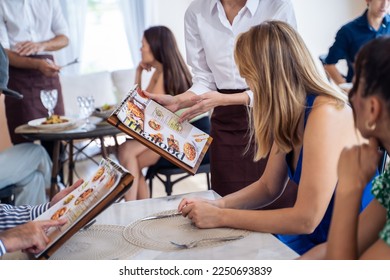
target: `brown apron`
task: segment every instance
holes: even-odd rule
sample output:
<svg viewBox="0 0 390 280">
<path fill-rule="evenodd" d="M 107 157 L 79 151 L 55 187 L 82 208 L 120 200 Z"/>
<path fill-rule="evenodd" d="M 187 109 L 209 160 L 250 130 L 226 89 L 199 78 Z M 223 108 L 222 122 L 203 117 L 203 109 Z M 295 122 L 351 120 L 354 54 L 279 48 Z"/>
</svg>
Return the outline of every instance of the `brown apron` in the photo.
<svg viewBox="0 0 390 280">
<path fill-rule="evenodd" d="M 210 157 L 211 181 L 212 189 L 222 196 L 235 192 L 247 186 L 260 178 L 266 166 L 267 158 L 254 163 L 254 142 L 252 142 L 248 152 L 245 153 L 246 147 L 249 141 L 249 128 L 247 106 L 243 105 L 233 105 L 229 106 L 223 106 L 214 108 L 211 120 L 211 134 L 213 141 L 210 147 Z M 226 94 L 243 92 L 245 90 L 217 90 Z"/>
<path fill-rule="evenodd" d="M 38 70 L 30 69 L 17 68 L 10 66 L 9 69 L 9 80 L 8 87 L 23 94 L 24 98 L 20 100 L 8 97 L 5 98 L 5 105 L 7 121 L 11 140 L 14 144 L 16 144 L 29 141 L 19 135 L 14 133 L 15 128 L 20 125 L 24 124 L 31 120 L 48 116 L 47 109 L 42 104 L 40 98 L 40 91 L 43 89 L 58 89 L 58 99 L 57 104 L 54 110 L 55 114 L 64 115 L 64 109 L 62 93 L 58 74 L 56 77 L 47 77 Z M 36 55 L 30 57 L 38 59 L 53 59 L 52 55 Z"/>
</svg>

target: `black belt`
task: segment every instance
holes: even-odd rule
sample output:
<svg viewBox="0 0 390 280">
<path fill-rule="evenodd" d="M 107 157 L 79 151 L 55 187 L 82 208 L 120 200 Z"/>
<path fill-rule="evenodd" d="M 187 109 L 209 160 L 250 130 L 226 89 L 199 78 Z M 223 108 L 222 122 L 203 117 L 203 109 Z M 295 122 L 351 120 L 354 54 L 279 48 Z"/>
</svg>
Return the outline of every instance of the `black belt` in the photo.
<svg viewBox="0 0 390 280">
<path fill-rule="evenodd" d="M 218 89 L 217 87 L 217 91 L 220 93 L 226 94 L 230 94 L 241 93 L 246 91 L 250 89 L 249 88 L 241 89 Z"/>
</svg>

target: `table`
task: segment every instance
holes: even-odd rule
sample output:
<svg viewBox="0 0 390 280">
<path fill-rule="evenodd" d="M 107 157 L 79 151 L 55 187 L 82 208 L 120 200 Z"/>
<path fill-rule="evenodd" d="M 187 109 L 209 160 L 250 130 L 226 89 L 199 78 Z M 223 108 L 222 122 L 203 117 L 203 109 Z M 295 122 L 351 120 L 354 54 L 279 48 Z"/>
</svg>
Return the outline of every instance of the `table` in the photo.
<svg viewBox="0 0 390 280">
<path fill-rule="evenodd" d="M 53 162 L 51 183 L 50 192 L 50 199 L 58 192 L 57 177 L 60 165 L 60 161 L 59 157 L 60 153 L 60 145 L 61 141 L 65 141 L 69 145 L 68 172 L 68 184 L 73 184 L 73 172 L 75 167 L 73 158 L 74 154 L 74 140 L 90 139 L 91 141 L 85 146 L 77 150 L 80 152 L 88 146 L 94 139 L 100 139 L 101 143 L 101 152 L 103 157 L 106 158 L 107 154 L 106 148 L 104 144 L 104 137 L 109 136 L 115 136 L 120 133 L 123 133 L 120 130 L 104 121 L 97 123 L 94 129 L 87 131 L 84 130 L 79 126 L 72 127 L 72 129 L 60 131 L 51 131 L 30 126 L 26 124 L 20 126 L 15 129 L 15 133 L 21 134 L 25 138 L 33 141 L 37 140 L 48 141 L 54 141 L 53 154 Z"/>
<path fill-rule="evenodd" d="M 183 259 L 197 260 L 214 259 L 270 259 L 274 260 L 281 259 L 294 259 L 299 255 L 271 234 L 254 232 L 244 238 L 233 242 L 229 242 L 225 245 L 194 250 L 184 250 L 171 252 L 143 249 L 132 258 L 135 259 L 143 260 L 148 259 L 168 259 L 172 260 Z M 156 198 L 133 201 L 117 203 L 112 205 L 106 210 L 96 217 L 96 224 L 104 224 L 125 226 L 134 222 L 144 217 L 167 210 L 176 209 L 182 197 L 202 197 L 208 199 L 215 199 L 221 197 L 212 190 L 208 191 L 195 192 L 187 194 L 175 195 L 167 197 Z"/>
<path fill-rule="evenodd" d="M 252 232 L 245 238 L 214 247 L 205 247 L 194 250 L 161 251 L 146 249 L 142 249 L 130 258 L 137 260 L 261 260 L 289 260 L 297 258 L 298 254 L 276 238 L 272 234 L 266 233 Z M 212 190 L 204 191 L 158 198 L 116 203 L 112 205 L 96 217 L 95 225 L 111 225 L 126 226 L 144 217 L 167 210 L 175 209 L 180 201 L 182 197 L 201 197 L 207 199 L 218 199 L 220 196 Z M 0 258 L 5 260 L 16 259 L 28 259 L 27 255 L 19 251 L 7 254 Z M 103 246 L 100 242 L 96 247 Z M 82 246 L 77 243 L 72 245 Z"/>
</svg>

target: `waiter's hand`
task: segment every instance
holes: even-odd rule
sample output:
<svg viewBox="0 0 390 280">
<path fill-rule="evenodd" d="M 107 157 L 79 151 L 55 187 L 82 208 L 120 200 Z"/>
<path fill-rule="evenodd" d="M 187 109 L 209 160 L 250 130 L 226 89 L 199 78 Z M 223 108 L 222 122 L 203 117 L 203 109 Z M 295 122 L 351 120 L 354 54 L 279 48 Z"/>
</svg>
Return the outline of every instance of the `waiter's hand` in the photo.
<svg viewBox="0 0 390 280">
<path fill-rule="evenodd" d="M 36 54 L 45 50 L 44 46 L 42 43 L 38 42 L 24 41 L 25 42 L 20 42 L 16 44 L 14 49 L 13 50 L 21 56 L 27 56 Z"/>
<path fill-rule="evenodd" d="M 205 93 L 201 95 L 196 95 L 192 97 L 191 96 L 191 101 L 195 104 L 181 114 L 180 119 L 181 122 L 188 120 L 188 121 L 197 116 L 201 114 L 209 111 L 218 106 L 223 105 L 223 101 L 224 95 L 216 91 L 211 91 Z"/>
<path fill-rule="evenodd" d="M 47 59 L 35 59 L 37 64 L 37 66 L 36 68 L 46 76 L 49 77 L 53 77 L 57 76 L 61 68 L 52 61 L 53 60 Z"/>
<path fill-rule="evenodd" d="M 142 92 L 149 98 L 157 102 L 162 105 L 169 110 L 173 112 L 175 112 L 180 109 L 180 107 L 179 100 L 174 96 L 167 94 L 158 94 L 152 93 L 145 91 Z"/>
</svg>

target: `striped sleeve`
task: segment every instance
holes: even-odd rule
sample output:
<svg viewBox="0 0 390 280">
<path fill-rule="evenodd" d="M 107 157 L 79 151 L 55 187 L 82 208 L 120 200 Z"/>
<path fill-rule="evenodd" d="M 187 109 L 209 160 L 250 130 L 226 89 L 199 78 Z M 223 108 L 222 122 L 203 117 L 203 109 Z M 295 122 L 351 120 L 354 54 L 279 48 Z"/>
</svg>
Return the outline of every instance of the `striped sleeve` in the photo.
<svg viewBox="0 0 390 280">
<path fill-rule="evenodd" d="M 3 256 L 6 252 L 5 246 L 4 245 L 1 239 L 0 241 L 0 256 Z"/>
<path fill-rule="evenodd" d="M 14 206 L 6 204 L 0 204 L 0 231 L 3 231 L 25 223 L 34 219 L 49 208 L 49 203 L 35 206 L 24 205 L 22 206 Z"/>
</svg>

